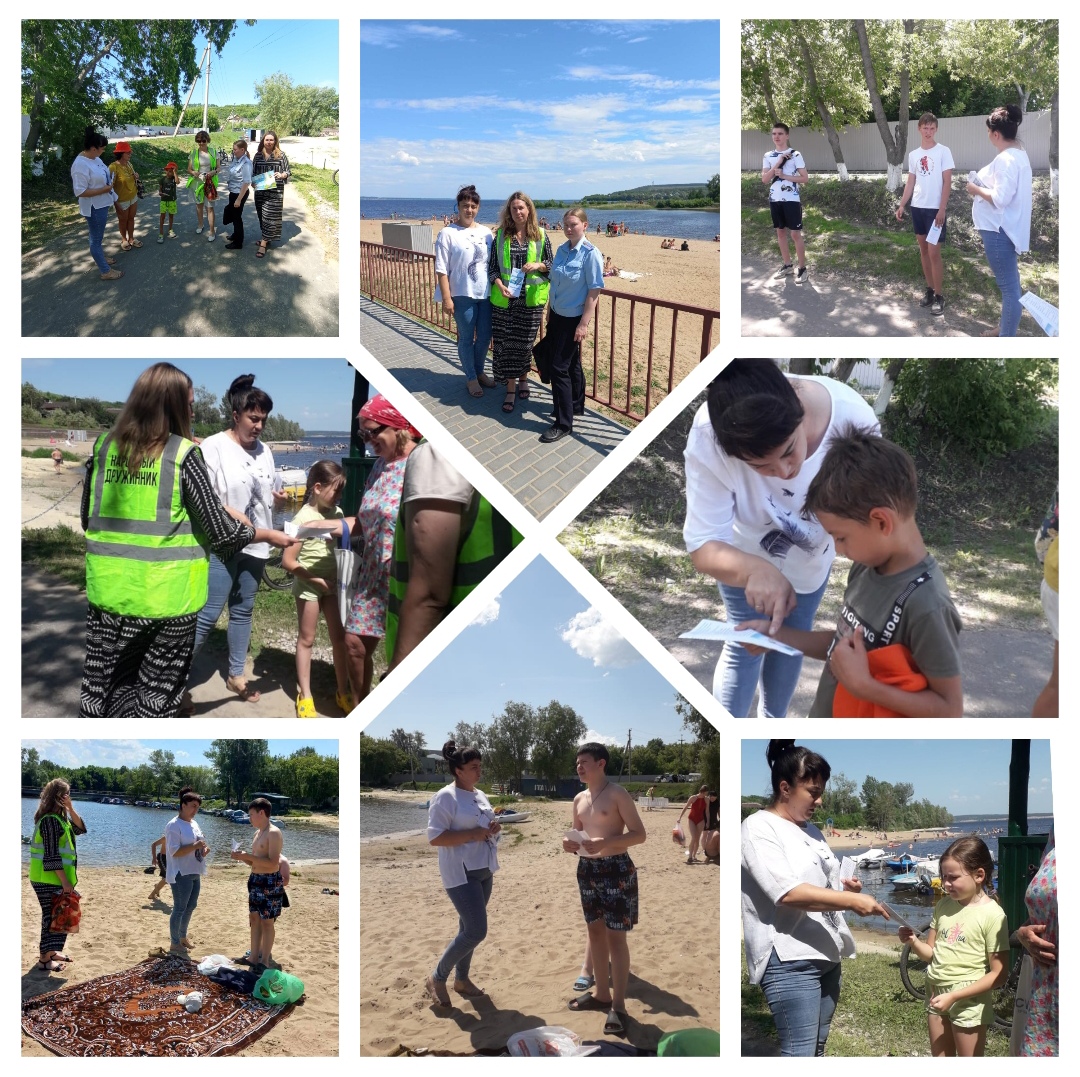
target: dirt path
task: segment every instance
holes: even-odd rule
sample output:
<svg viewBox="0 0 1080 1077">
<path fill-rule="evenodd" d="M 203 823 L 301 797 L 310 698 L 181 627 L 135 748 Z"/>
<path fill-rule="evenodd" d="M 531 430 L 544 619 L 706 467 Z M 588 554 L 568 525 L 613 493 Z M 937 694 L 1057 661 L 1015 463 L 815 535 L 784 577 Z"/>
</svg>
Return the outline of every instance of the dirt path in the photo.
<svg viewBox="0 0 1080 1077">
<path fill-rule="evenodd" d="M 218 239 L 208 244 L 208 231 L 196 235 L 196 212 L 187 189 L 181 191 L 175 226 L 177 237 L 158 244 L 158 199 L 149 197 L 141 201 L 134 234 L 144 247 L 122 253 L 114 218 L 109 217 L 104 246 L 126 277 L 115 282 L 102 281 L 88 251 L 87 228 L 82 221 L 42 247 L 28 252 L 22 259 L 22 333 L 26 336 L 228 336 L 239 333 L 261 336 L 338 336 L 338 267 L 335 248 L 328 252 L 306 198 L 294 191 L 286 191 L 281 243 L 260 260 L 256 256 L 259 227 L 252 196 L 244 209 L 245 245 L 242 250 L 226 250 L 221 220 L 222 204 L 218 201 Z"/>
<path fill-rule="evenodd" d="M 921 292 L 916 281 L 908 293 L 893 290 L 871 282 L 860 288 L 828 277 L 815 277 L 812 265 L 807 284 L 796 285 L 792 276 L 773 280 L 780 258 L 770 262 L 744 253 L 742 257 L 742 295 L 741 332 L 743 336 L 787 337 L 877 336 L 910 336 L 933 337 L 978 336 L 992 328 L 990 322 L 979 322 L 952 311 L 947 303 L 943 316 L 934 316 L 918 304 Z M 1021 320 L 1020 335 L 1042 334 L 1034 322 L 1029 318 Z"/>
</svg>

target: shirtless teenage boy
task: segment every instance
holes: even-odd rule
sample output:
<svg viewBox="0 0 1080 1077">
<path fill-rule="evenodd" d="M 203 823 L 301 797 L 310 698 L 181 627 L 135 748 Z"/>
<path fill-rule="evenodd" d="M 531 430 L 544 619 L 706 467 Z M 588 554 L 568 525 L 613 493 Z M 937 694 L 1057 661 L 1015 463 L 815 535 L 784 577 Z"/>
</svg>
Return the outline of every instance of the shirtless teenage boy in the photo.
<svg viewBox="0 0 1080 1077">
<path fill-rule="evenodd" d="M 588 742 L 580 747 L 575 765 L 579 779 L 588 786 L 574 800 L 573 829 L 589 834 L 589 840 L 581 843 L 563 838 L 564 851 L 580 854 L 577 877 L 596 978 L 594 991 L 569 1001 L 570 1010 L 597 1010 L 607 1013 L 604 1034 L 625 1036 L 627 1019 L 625 997 L 630 965 L 627 934 L 638 920 L 638 897 L 636 869 L 626 850 L 646 840 L 646 832 L 631 796 L 620 786 L 607 778 L 606 769 L 609 757 L 605 745 Z M 605 973 L 610 960 L 610 987 Z"/>
<path fill-rule="evenodd" d="M 231 853 L 231 858 L 248 864 L 252 870 L 248 880 L 250 941 L 250 966 L 260 974 L 267 967 L 273 967 L 271 952 L 275 937 L 276 919 L 281 913 L 284 888 L 280 867 L 283 840 L 281 831 L 270 822 L 271 804 L 266 798 L 257 798 L 248 805 L 249 820 L 257 832 L 253 840 L 251 853 L 240 851 Z"/>
</svg>

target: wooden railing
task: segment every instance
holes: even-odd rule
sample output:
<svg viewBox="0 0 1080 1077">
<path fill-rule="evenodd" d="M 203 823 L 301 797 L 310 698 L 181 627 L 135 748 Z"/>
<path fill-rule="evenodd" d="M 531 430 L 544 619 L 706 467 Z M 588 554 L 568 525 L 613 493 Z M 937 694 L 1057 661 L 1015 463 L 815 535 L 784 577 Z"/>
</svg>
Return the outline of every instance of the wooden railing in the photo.
<svg viewBox="0 0 1080 1077">
<path fill-rule="evenodd" d="M 588 364 L 589 342 L 583 342 L 582 358 L 586 379 L 586 394 L 591 400 L 635 421 L 642 419 L 700 361 L 710 353 L 719 329 L 719 310 L 646 296 L 633 295 L 606 289 L 601 294 L 592 326 L 592 363 Z M 401 311 L 455 337 L 455 322 L 434 299 L 435 279 L 433 255 L 361 241 L 361 292 L 374 300 Z"/>
</svg>

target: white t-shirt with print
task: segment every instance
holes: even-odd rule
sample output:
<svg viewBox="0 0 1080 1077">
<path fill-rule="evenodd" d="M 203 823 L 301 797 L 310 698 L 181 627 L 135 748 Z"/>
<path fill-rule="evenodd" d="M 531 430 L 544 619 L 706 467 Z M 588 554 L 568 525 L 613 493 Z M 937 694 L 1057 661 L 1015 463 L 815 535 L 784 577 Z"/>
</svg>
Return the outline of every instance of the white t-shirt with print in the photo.
<svg viewBox="0 0 1080 1077">
<path fill-rule="evenodd" d="M 466 830 L 489 826 L 497 818 L 486 795 L 479 788 L 468 792 L 452 782 L 434 794 L 429 801 L 427 835 L 429 841 L 448 830 Z M 488 868 L 493 872 L 499 870 L 496 835 L 481 842 L 470 842 L 462 845 L 437 847 L 440 873 L 444 888 L 449 889 L 467 883 L 466 871 Z"/>
<path fill-rule="evenodd" d="M 916 178 L 910 205 L 915 208 L 940 210 L 944 172 L 955 168 L 951 152 L 947 146 L 937 142 L 931 149 L 924 149 L 920 146 L 910 152 L 908 159 L 908 171 Z"/>
<path fill-rule="evenodd" d="M 273 488 L 275 468 L 274 459 L 270 448 L 259 440 L 253 450 L 245 450 L 225 431 L 207 437 L 200 446 L 213 487 L 223 504 L 243 512 L 256 528 L 273 529 Z M 269 557 L 270 547 L 268 543 L 251 543 L 242 552 L 264 560 Z"/>
<path fill-rule="evenodd" d="M 802 512 L 807 489 L 818 471 L 834 435 L 849 423 L 880 433 L 880 425 L 870 406 L 850 387 L 830 377 L 789 378 L 792 382 L 803 380 L 816 382 L 829 392 L 832 404 L 829 424 L 817 450 L 806 459 L 798 475 L 786 480 L 762 475 L 743 461 L 726 455 L 719 446 L 709 418 L 707 403 L 700 407 L 693 422 L 685 451 L 687 513 L 683 533 L 688 552 L 692 552 L 710 541 L 723 541 L 746 553 L 761 557 L 780 571 L 798 594 L 812 594 L 826 579 L 836 552 L 830 536 L 815 518 L 803 519 Z"/>
<path fill-rule="evenodd" d="M 791 154 L 789 158 L 781 167 L 783 176 L 793 176 L 801 169 L 806 169 L 805 162 L 800 152 L 790 149 L 782 151 L 775 149 L 766 153 L 763 158 L 763 172 L 776 166 L 780 158 L 787 154 Z M 787 179 L 777 178 L 770 184 L 769 193 L 770 201 L 775 202 L 786 201 L 801 202 L 797 184 Z"/>
<path fill-rule="evenodd" d="M 493 237 L 489 227 L 475 223 L 468 228 L 458 225 L 449 225 L 440 231 L 435 242 L 435 273 L 448 275 L 451 296 L 466 296 L 473 299 L 483 299 L 489 296 L 490 286 L 487 274 L 487 261 Z M 442 301 L 441 289 L 436 285 L 435 302 Z"/>
</svg>

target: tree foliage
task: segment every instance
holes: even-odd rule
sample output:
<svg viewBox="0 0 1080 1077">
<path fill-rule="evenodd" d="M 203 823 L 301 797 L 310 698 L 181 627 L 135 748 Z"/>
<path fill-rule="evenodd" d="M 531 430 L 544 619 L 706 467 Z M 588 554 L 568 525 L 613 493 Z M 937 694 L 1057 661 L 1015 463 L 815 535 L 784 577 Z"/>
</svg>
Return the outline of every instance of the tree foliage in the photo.
<svg viewBox="0 0 1080 1077">
<path fill-rule="evenodd" d="M 55 20 L 31 19 L 22 22 L 22 106 L 31 123 L 23 149 L 32 154 L 41 142 L 58 144 L 67 158 L 81 150 L 85 126 L 112 126 L 123 121 L 124 109 L 117 108 L 117 91 L 123 86 L 128 99 L 137 103 L 140 111 L 166 100 L 179 105 L 181 95 L 192 83 L 199 73 L 195 36 L 204 34 L 218 54 L 234 32 L 236 20 Z"/>
<path fill-rule="evenodd" d="M 308 85 L 294 85 L 288 75 L 278 72 L 255 84 L 255 92 L 259 102 L 259 122 L 264 129 L 274 129 L 282 138 L 291 135 L 305 136 L 316 135 L 326 126 L 337 126 L 339 102 L 337 91 L 331 88 Z"/>
<path fill-rule="evenodd" d="M 392 775 L 401 771 L 408 766 L 407 756 L 389 739 L 375 739 L 361 732 L 360 737 L 360 772 L 361 782 L 365 784 L 378 785 L 387 782 Z"/>
<path fill-rule="evenodd" d="M 532 754 L 531 770 L 554 784 L 563 775 L 573 771 L 578 745 L 587 732 L 587 725 L 574 709 L 553 699 L 546 705 L 537 709 L 535 741 Z"/>
</svg>

